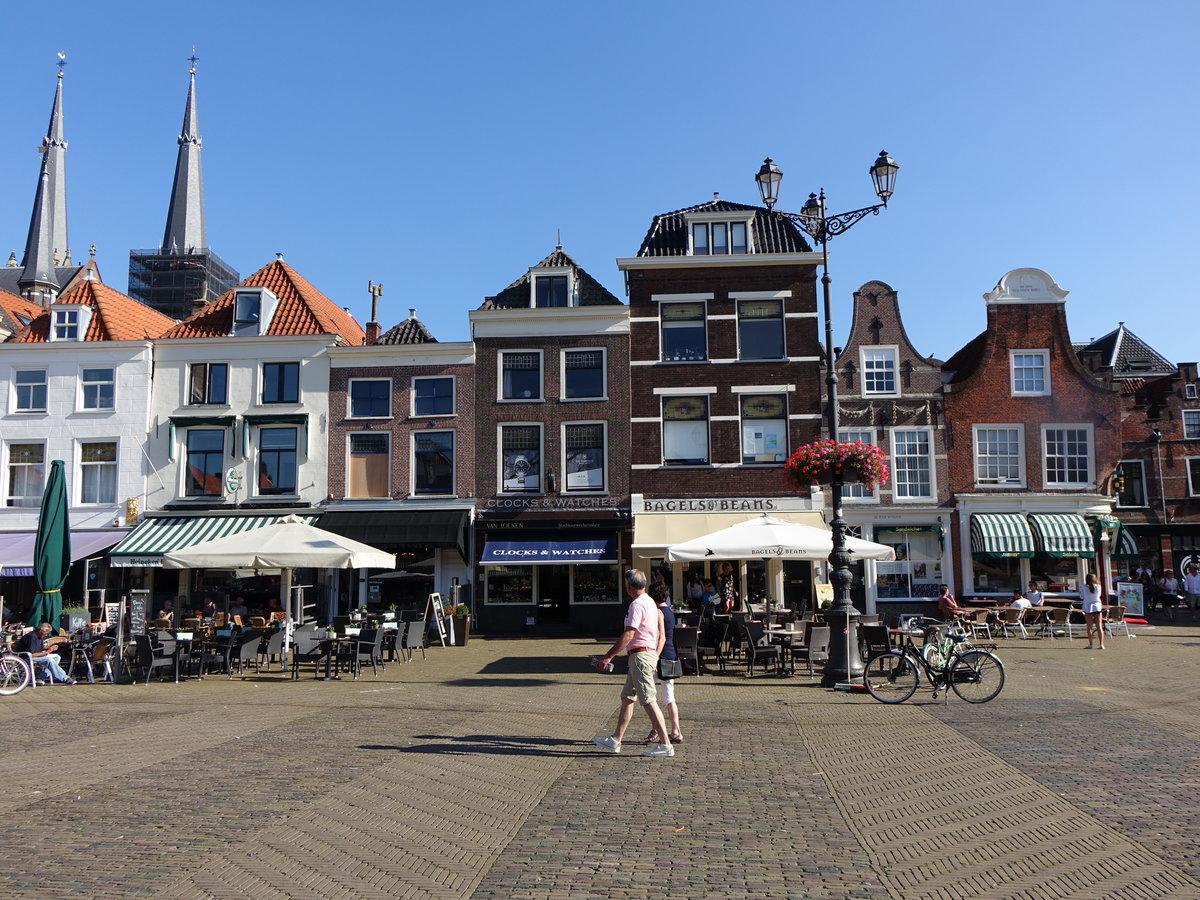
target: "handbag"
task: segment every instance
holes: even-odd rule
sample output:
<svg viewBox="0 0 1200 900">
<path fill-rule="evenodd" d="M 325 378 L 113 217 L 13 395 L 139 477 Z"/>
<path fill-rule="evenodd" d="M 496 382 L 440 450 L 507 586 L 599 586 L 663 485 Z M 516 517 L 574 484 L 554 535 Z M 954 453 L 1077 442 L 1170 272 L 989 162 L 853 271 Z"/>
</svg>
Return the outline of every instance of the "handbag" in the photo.
<svg viewBox="0 0 1200 900">
<path fill-rule="evenodd" d="M 660 657 L 657 664 L 658 677 L 662 680 L 673 680 L 682 677 L 682 665 L 680 659 L 665 659 Z"/>
</svg>

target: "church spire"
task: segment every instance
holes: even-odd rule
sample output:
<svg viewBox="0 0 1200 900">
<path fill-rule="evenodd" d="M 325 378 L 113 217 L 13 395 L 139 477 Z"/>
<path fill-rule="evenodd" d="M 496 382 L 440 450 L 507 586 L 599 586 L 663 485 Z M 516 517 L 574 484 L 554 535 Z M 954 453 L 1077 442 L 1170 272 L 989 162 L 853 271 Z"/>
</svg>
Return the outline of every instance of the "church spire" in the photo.
<svg viewBox="0 0 1200 900">
<path fill-rule="evenodd" d="M 195 97 L 195 64 L 198 60 L 193 46 L 193 54 L 190 58 L 189 85 L 181 133 L 178 138 L 179 150 L 162 247 L 163 253 L 195 253 L 207 248 L 200 152 L 202 144 L 199 134 Z"/>
<path fill-rule="evenodd" d="M 22 262 L 24 269 L 19 283 L 23 291 L 39 293 L 56 292 L 58 288 L 54 265 L 70 265 L 70 253 L 67 237 L 66 197 L 65 192 L 65 155 L 67 143 L 64 137 L 62 106 L 63 69 L 66 55 L 60 52 L 56 89 L 46 135 L 39 149 L 42 159 L 26 245 Z"/>
</svg>

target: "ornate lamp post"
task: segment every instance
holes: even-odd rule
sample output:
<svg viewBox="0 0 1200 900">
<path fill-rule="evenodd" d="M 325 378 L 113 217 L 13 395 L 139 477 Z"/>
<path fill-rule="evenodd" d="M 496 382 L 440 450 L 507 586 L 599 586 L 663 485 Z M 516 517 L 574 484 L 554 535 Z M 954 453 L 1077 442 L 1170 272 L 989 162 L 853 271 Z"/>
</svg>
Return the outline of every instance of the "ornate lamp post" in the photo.
<svg viewBox="0 0 1200 900">
<path fill-rule="evenodd" d="M 822 279 L 825 328 L 826 382 L 828 394 L 827 425 L 830 440 L 839 440 L 839 404 L 834 353 L 831 290 L 827 248 L 828 240 L 846 231 L 867 215 L 878 215 L 892 195 L 899 166 L 884 150 L 868 170 L 881 203 L 844 213 L 832 214 L 827 213 L 823 187 L 818 194 L 811 194 L 799 214 L 776 210 L 821 245 L 823 274 Z M 835 605 L 825 614 L 833 635 L 845 633 L 845 641 L 835 638 L 830 641 L 829 660 L 824 670 L 823 683 L 827 686 L 862 675 L 863 665 L 858 653 L 857 620 L 859 613 L 851 603 L 850 592 L 853 576 L 850 570 L 851 556 L 847 548 L 843 501 L 844 478 L 839 469 L 834 474 L 831 487 L 832 522 L 832 551 L 829 557 L 830 577 L 834 587 Z M 767 157 L 756 177 L 761 197 L 768 209 L 774 210 L 783 173 Z"/>
</svg>

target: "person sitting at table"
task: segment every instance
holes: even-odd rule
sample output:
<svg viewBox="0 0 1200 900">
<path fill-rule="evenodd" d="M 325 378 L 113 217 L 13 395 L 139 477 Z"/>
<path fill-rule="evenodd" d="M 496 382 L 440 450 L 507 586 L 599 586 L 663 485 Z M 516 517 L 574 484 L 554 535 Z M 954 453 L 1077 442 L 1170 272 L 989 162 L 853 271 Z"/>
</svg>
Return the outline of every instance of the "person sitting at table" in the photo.
<svg viewBox="0 0 1200 900">
<path fill-rule="evenodd" d="M 169 622 L 172 620 L 174 612 L 174 602 L 170 598 L 163 601 L 162 607 L 158 615 L 158 619 L 164 619 Z"/>
<path fill-rule="evenodd" d="M 236 621 L 233 617 L 238 616 L 246 617 L 248 614 L 248 610 L 244 602 L 244 598 L 239 595 L 229 607 L 229 616 L 231 621 Z"/>
<path fill-rule="evenodd" d="M 1036 581 L 1030 581 L 1025 596 L 1028 600 L 1031 607 L 1042 607 L 1045 603 L 1044 594 L 1038 590 Z"/>
<path fill-rule="evenodd" d="M 703 590 L 701 600 L 702 606 L 718 606 L 721 602 L 719 593 L 717 592 L 711 579 L 705 579 L 703 582 Z"/>
<path fill-rule="evenodd" d="M 199 614 L 202 618 L 211 620 L 215 616 L 217 609 L 215 602 L 212 598 L 208 598 L 204 603 L 199 611 Z"/>
<path fill-rule="evenodd" d="M 938 600 L 938 608 L 944 620 L 964 618 L 969 615 L 968 611 L 959 606 L 956 599 L 951 592 L 949 585 L 943 583 L 940 587 L 940 592 Z"/>
<path fill-rule="evenodd" d="M 37 628 L 30 631 L 18 641 L 15 650 L 19 653 L 28 653 L 38 671 L 39 683 L 45 683 L 45 678 L 62 683 L 75 684 L 76 679 L 68 675 L 61 667 L 61 656 L 47 647 L 46 642 L 52 631 L 51 624 L 43 622 Z"/>
<path fill-rule="evenodd" d="M 270 620 L 285 617 L 285 611 L 281 608 L 278 597 L 272 597 L 268 605 L 266 617 Z"/>
<path fill-rule="evenodd" d="M 1025 597 L 1019 590 L 1013 590 L 1012 597 L 1009 606 L 1013 608 L 1029 609 L 1033 605 L 1030 600 Z"/>
</svg>

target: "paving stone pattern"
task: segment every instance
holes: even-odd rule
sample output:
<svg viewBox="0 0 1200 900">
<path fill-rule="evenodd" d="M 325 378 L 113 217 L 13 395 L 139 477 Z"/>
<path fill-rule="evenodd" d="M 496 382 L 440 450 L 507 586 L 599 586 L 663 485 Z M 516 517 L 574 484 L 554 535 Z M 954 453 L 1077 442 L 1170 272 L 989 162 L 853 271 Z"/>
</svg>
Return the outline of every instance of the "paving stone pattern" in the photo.
<svg viewBox="0 0 1200 900">
<path fill-rule="evenodd" d="M 472 640 L 468 648 L 432 648 L 426 661 L 390 665 L 376 678 L 292 682 L 275 672 L 242 680 L 38 688 L 0 701 L 5 791 L 0 792 L 0 897 L 333 898 L 780 898 L 1139 898 L 1200 896 L 1200 792 L 1195 749 L 1200 732 L 1199 630 L 1183 624 L 1113 639 L 1103 653 L 1063 640 L 1002 641 L 1009 682 L 996 702 L 977 706 L 920 692 L 908 705 L 885 706 L 864 695 L 826 691 L 807 678 L 745 677 L 738 671 L 678 683 L 686 739 L 673 759 L 640 758 L 646 719 L 638 712 L 620 756 L 599 753 L 589 740 L 611 729 L 621 677 L 593 674 L 582 657 L 601 648 L 587 640 Z"/>
</svg>

